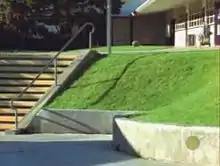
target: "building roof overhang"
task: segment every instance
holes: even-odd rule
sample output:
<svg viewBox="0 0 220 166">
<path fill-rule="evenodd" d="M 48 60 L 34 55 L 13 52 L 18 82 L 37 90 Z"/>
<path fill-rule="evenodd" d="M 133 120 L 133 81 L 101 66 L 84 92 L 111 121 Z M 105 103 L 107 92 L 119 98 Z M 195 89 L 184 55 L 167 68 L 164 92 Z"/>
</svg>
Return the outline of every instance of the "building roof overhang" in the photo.
<svg viewBox="0 0 220 166">
<path fill-rule="evenodd" d="M 190 3 L 191 3 L 196 0 L 147 0 L 138 7 L 136 8 L 135 13 L 136 14 L 141 14 L 152 13 L 165 11 L 181 6 L 185 6 Z"/>
</svg>

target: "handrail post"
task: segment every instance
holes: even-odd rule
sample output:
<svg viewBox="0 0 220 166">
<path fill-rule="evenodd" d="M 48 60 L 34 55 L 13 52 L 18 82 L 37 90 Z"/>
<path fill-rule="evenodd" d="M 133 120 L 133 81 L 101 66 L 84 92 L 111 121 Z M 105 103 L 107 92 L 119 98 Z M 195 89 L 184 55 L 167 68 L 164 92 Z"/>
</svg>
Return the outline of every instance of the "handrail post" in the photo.
<svg viewBox="0 0 220 166">
<path fill-rule="evenodd" d="M 15 115 L 15 128 L 17 131 L 18 127 L 18 116 L 17 111 L 18 110 L 14 109 Z"/>
<path fill-rule="evenodd" d="M 14 100 L 12 99 L 11 98 L 10 105 L 10 106 L 12 110 L 14 113 L 15 120 L 14 124 L 15 126 L 15 130 L 19 129 L 18 128 L 18 113 L 16 107 L 15 109 L 13 102 L 14 104 Z"/>
<path fill-rule="evenodd" d="M 89 47 L 90 51 L 92 48 L 92 44 L 93 40 L 92 42 L 92 36 L 95 31 L 95 27 L 94 24 L 90 23 L 90 24 L 92 27 L 92 29 L 89 33 Z"/>
<path fill-rule="evenodd" d="M 106 15 L 107 19 L 106 17 L 107 23 L 106 22 L 107 26 L 106 31 L 107 35 L 106 34 L 107 38 L 107 39 L 106 43 L 108 51 L 108 55 L 111 55 L 112 51 L 112 0 L 107 0 L 107 17 Z"/>
<path fill-rule="evenodd" d="M 57 58 L 55 58 L 54 61 L 54 76 L 55 84 L 57 87 Z"/>
<path fill-rule="evenodd" d="M 91 51 L 92 47 L 92 34 L 93 33 L 89 32 L 89 48 Z"/>
</svg>

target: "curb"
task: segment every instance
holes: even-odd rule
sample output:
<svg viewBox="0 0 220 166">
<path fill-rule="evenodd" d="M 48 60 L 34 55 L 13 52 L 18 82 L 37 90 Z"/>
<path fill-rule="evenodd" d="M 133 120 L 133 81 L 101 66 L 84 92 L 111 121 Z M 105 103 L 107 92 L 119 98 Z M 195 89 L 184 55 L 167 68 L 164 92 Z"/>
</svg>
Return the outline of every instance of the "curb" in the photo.
<svg viewBox="0 0 220 166">
<path fill-rule="evenodd" d="M 166 161 L 177 163 L 191 164 L 201 166 L 220 166 L 219 145 L 219 127 L 194 127 L 171 125 L 156 124 L 144 123 L 130 120 L 123 118 L 115 118 L 113 126 L 113 146 L 116 150 L 120 151 L 147 159 L 161 160 Z"/>
</svg>

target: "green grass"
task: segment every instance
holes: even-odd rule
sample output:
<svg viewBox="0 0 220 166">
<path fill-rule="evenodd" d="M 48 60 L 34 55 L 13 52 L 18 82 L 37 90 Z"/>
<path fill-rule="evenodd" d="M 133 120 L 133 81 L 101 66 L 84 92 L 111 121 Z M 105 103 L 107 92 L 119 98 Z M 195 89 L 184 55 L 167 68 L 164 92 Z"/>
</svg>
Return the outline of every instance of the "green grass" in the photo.
<svg viewBox="0 0 220 166">
<path fill-rule="evenodd" d="M 81 77 L 76 83 L 72 85 L 47 106 L 53 108 L 78 108 L 87 109 L 87 108 L 107 110 L 138 110 L 143 114 L 134 118 L 135 119 L 147 122 L 152 122 L 201 125 L 206 125 L 215 126 L 219 125 L 219 105 L 220 101 L 219 94 L 219 56 L 218 51 L 205 51 L 206 52 L 170 53 L 160 53 L 152 55 L 142 56 L 137 54 L 121 55 L 113 55 L 98 62 Z"/>
</svg>

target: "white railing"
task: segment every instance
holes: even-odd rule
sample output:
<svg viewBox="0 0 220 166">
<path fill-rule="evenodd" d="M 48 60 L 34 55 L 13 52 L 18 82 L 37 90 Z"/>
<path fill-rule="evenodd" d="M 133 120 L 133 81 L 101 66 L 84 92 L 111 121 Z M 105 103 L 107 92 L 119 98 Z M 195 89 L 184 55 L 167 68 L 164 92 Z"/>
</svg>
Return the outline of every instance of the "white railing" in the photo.
<svg viewBox="0 0 220 166">
<path fill-rule="evenodd" d="M 201 27 L 204 23 L 204 15 L 203 17 L 202 12 L 198 12 L 200 13 L 195 13 L 191 15 L 188 17 L 189 19 L 187 22 L 187 28 L 194 28 Z M 175 30 L 184 30 L 186 27 L 186 21 L 185 21 L 183 16 L 178 19 L 177 18 L 177 23 L 175 25 Z M 207 24 L 209 25 L 213 24 L 215 19 L 214 10 L 213 8 L 207 10 L 207 14 L 206 19 L 207 17 Z"/>
</svg>

